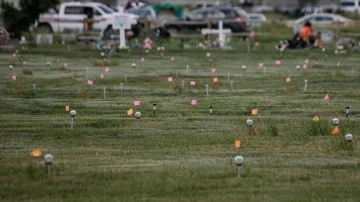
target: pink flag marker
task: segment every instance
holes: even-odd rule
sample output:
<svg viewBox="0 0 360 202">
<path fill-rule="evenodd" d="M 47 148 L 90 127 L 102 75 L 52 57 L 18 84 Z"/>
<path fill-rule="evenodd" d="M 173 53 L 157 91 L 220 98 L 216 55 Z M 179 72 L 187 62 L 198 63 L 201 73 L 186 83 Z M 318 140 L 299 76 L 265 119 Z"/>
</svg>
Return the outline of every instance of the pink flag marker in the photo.
<svg viewBox="0 0 360 202">
<path fill-rule="evenodd" d="M 337 67 L 340 67 L 341 65 L 340 59 L 337 63 Z"/>
<path fill-rule="evenodd" d="M 286 80 L 287 83 L 290 83 L 291 82 L 291 78 L 289 77 L 287 77 Z"/>
<path fill-rule="evenodd" d="M 91 86 L 95 83 L 91 80 L 88 80 L 87 83 L 87 85 Z"/>
<path fill-rule="evenodd" d="M 107 73 L 111 70 L 110 69 L 109 67 L 105 67 L 104 71 Z"/>
<path fill-rule="evenodd" d="M 215 77 L 211 80 L 215 83 L 219 82 L 218 81 L 218 77 Z"/>
<path fill-rule="evenodd" d="M 16 75 L 12 75 L 11 79 L 14 80 L 18 79 L 17 78 Z"/>
<path fill-rule="evenodd" d="M 134 102 L 134 106 L 140 106 L 140 100 L 134 100 L 133 104 Z"/>
<path fill-rule="evenodd" d="M 172 82 L 173 81 L 173 77 L 168 77 L 167 81 L 168 79 L 168 82 Z"/>
<path fill-rule="evenodd" d="M 211 68 L 211 72 L 214 73 L 216 72 L 216 68 Z"/>
<path fill-rule="evenodd" d="M 275 65 L 279 65 L 277 66 L 281 65 L 281 61 L 280 60 L 276 60 L 275 63 Z"/>
<path fill-rule="evenodd" d="M 303 69 L 307 69 L 307 64 L 305 64 L 307 63 L 303 64 Z"/>
<path fill-rule="evenodd" d="M 264 67 L 264 63 L 260 62 L 258 65 L 259 68 L 263 68 Z"/>
<path fill-rule="evenodd" d="M 325 100 L 330 100 L 330 98 L 328 94 L 326 94 L 323 99 L 323 100 L 327 101 Z"/>
<path fill-rule="evenodd" d="M 197 105 L 197 100 L 196 99 L 192 99 L 191 101 L 191 105 Z"/>
<path fill-rule="evenodd" d="M 190 81 L 190 85 L 193 86 L 197 85 L 196 84 L 196 81 Z"/>
</svg>

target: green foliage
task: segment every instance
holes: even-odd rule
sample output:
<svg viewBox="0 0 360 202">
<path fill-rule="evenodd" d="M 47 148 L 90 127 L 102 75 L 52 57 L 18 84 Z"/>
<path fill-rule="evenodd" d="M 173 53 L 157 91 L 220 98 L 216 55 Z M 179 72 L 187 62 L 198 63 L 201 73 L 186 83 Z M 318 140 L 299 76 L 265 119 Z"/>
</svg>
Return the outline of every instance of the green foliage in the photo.
<svg viewBox="0 0 360 202">
<path fill-rule="evenodd" d="M 267 130 L 269 134 L 270 135 L 274 137 L 278 136 L 279 134 L 279 132 L 278 127 L 275 123 L 269 122 L 267 128 L 269 129 Z"/>
<path fill-rule="evenodd" d="M 331 129 L 329 122 L 324 120 L 316 121 L 310 120 L 306 122 L 308 123 L 304 125 L 306 134 L 310 135 L 311 136 L 320 136 L 329 135 L 329 133 Z"/>
<path fill-rule="evenodd" d="M 33 75 L 32 71 L 30 70 L 32 69 L 24 69 L 23 72 L 24 75 Z"/>
<path fill-rule="evenodd" d="M 46 12 L 50 8 L 54 8 L 59 2 L 59 0 L 45 0 L 47 1 L 39 0 L 19 0 L 19 8 L 16 8 L 12 2 L 1 0 L 0 5 L 1 11 L 2 9 L 1 16 L 5 24 L 5 28 L 11 32 L 14 32 L 18 37 L 21 32 L 27 32 L 30 26 L 34 24 L 37 19 L 39 18 L 40 14 Z"/>
</svg>

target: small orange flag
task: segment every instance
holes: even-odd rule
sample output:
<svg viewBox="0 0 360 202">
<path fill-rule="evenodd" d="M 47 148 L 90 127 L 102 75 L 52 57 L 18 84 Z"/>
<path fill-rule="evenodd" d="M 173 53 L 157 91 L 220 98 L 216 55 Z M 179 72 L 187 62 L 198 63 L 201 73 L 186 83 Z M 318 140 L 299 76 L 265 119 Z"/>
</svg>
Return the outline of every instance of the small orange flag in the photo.
<svg viewBox="0 0 360 202">
<path fill-rule="evenodd" d="M 133 109 L 131 107 L 127 112 L 128 116 L 131 116 L 133 113 Z"/>
<path fill-rule="evenodd" d="M 66 111 L 70 111 L 70 106 L 69 105 L 65 105 L 65 109 Z"/>
<path fill-rule="evenodd" d="M 331 134 L 334 135 L 338 135 L 339 134 L 339 130 L 337 126 L 336 126 L 332 129 Z"/>
<path fill-rule="evenodd" d="M 38 148 L 36 149 L 34 149 L 31 153 L 32 156 L 35 157 L 40 157 L 42 154 L 42 150 Z"/>
<path fill-rule="evenodd" d="M 312 119 L 314 120 L 312 121 L 318 122 L 320 119 L 318 115 L 315 115 Z"/>
<path fill-rule="evenodd" d="M 236 140 L 235 143 L 235 147 L 236 149 L 240 149 L 241 147 L 241 140 Z"/>
<path fill-rule="evenodd" d="M 252 116 L 256 116 L 258 112 L 258 110 L 259 109 L 255 108 L 251 110 L 251 114 Z"/>
</svg>

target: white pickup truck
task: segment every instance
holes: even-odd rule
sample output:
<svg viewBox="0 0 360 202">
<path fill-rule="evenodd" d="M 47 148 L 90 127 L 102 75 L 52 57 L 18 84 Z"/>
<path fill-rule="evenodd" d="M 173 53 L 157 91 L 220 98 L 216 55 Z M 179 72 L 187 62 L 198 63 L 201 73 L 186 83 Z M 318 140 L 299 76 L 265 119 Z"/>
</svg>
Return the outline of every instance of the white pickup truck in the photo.
<svg viewBox="0 0 360 202">
<path fill-rule="evenodd" d="M 111 35 L 116 34 L 112 28 L 113 23 L 117 16 L 122 15 L 122 16 L 127 15 L 131 19 L 136 19 L 139 17 L 133 14 L 127 13 L 122 13 L 116 12 L 107 6 L 101 3 L 93 2 L 66 2 L 61 4 L 60 5 L 58 14 L 54 11 L 40 15 L 36 28 L 44 32 L 62 32 L 66 31 L 78 33 L 83 33 L 86 28 L 86 20 L 91 19 L 92 23 L 91 31 L 99 33 L 104 39 L 109 39 Z M 132 25 L 131 28 L 134 37 L 138 36 L 140 30 L 138 25 Z"/>
</svg>

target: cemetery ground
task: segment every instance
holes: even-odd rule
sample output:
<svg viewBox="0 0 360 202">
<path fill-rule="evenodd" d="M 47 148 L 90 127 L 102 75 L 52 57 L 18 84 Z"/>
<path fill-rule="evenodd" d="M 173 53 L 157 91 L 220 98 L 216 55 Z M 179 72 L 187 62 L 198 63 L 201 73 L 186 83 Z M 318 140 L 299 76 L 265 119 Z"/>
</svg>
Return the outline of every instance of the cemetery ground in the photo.
<svg viewBox="0 0 360 202">
<path fill-rule="evenodd" d="M 157 44 L 149 53 L 140 50 L 122 51 L 103 55 L 87 46 L 70 45 L 37 46 L 24 48 L 18 47 L 18 54 L 0 53 L 0 201 L 359 201 L 360 179 L 359 139 L 360 100 L 358 53 L 335 54 L 331 44 L 326 49 L 286 50 L 282 56 L 274 47 L 275 43 L 260 42 L 249 54 L 244 41 L 232 41 L 232 50 L 186 49 L 179 48 L 182 42 L 174 40 Z M 234 159 L 238 154 L 245 158 L 238 175 Z M 53 154 L 53 165 L 45 167 L 44 154 Z M 71 110 L 76 110 L 72 129 L 69 111 L 64 110 L 67 104 Z M 134 112 L 141 112 L 140 120 L 126 114 L 132 108 Z M 337 133 L 331 121 L 336 117 L 340 120 Z M 354 136 L 352 141 L 345 141 L 345 135 L 350 132 Z M 241 141 L 240 149 L 235 147 L 235 140 Z M 164 51 L 155 49 L 157 45 L 166 47 Z M 253 126 L 248 126 L 245 120 L 253 120 Z M 141 101 L 139 106 L 134 106 L 134 101 Z M 256 107 L 257 114 L 251 114 Z M 210 106 L 212 107 L 212 115 L 209 114 Z"/>
</svg>

